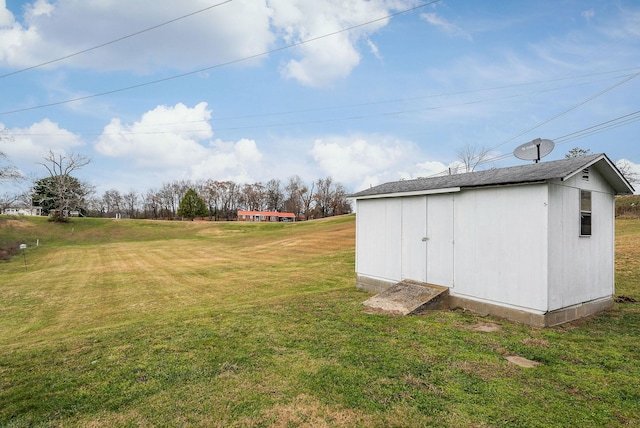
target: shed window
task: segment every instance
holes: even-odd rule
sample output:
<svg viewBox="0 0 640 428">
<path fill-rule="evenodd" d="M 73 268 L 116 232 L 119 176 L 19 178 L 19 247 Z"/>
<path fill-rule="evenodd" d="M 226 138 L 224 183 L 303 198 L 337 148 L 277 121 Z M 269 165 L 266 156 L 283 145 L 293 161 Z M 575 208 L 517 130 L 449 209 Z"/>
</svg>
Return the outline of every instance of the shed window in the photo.
<svg viewBox="0 0 640 428">
<path fill-rule="evenodd" d="M 592 223 L 591 218 L 592 214 L 591 193 L 590 191 L 580 190 L 580 236 L 589 236 L 592 234 L 591 225 Z"/>
</svg>

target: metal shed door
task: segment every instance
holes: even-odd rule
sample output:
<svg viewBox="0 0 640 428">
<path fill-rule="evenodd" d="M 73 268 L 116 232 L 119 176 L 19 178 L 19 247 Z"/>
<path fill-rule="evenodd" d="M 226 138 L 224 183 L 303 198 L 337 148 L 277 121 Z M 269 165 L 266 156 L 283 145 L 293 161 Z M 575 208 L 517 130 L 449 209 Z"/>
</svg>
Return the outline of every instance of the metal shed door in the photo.
<svg viewBox="0 0 640 428">
<path fill-rule="evenodd" d="M 402 279 L 407 279 L 450 287 L 453 285 L 453 195 L 449 194 L 402 198 L 402 232 L 401 261 Z"/>
<path fill-rule="evenodd" d="M 403 280 L 407 279 L 422 282 L 426 282 L 426 261 L 427 257 L 426 253 L 427 249 L 426 242 L 422 240 L 426 235 L 426 208 L 427 206 L 426 197 L 422 196 L 412 197 L 402 198 L 401 239 L 401 272 Z"/>
<path fill-rule="evenodd" d="M 426 270 L 426 278 L 428 283 L 449 287 L 453 287 L 454 253 L 453 218 L 453 194 L 442 194 L 440 195 L 431 195 L 427 197 L 427 212 L 426 225 L 427 231 Z"/>
</svg>

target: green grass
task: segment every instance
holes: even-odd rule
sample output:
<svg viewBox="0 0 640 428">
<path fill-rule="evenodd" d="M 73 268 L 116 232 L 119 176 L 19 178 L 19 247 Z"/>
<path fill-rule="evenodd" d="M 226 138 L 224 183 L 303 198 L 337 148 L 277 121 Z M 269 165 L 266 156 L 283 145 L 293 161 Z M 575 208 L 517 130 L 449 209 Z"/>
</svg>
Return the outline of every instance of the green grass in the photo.
<svg viewBox="0 0 640 428">
<path fill-rule="evenodd" d="M 26 266 L 22 254 L 0 264 L 0 426 L 454 426 L 541 427 L 636 426 L 640 424 L 640 311 L 635 303 L 618 303 L 611 312 L 558 328 L 538 329 L 463 312 L 438 312 L 416 317 L 392 317 L 364 314 L 361 304 L 368 296 L 354 287 L 354 216 L 325 221 L 271 225 L 228 223 L 129 221 L 79 219 L 61 226 L 37 219 L 0 219 L 0 234 L 27 243 Z M 640 220 L 618 220 L 616 282 L 617 293 L 640 301 Z M 527 370 L 506 362 L 505 355 L 519 355 L 542 363 Z M 476 324 L 492 322 L 500 326 L 499 332 L 481 333 L 472 329 Z"/>
</svg>

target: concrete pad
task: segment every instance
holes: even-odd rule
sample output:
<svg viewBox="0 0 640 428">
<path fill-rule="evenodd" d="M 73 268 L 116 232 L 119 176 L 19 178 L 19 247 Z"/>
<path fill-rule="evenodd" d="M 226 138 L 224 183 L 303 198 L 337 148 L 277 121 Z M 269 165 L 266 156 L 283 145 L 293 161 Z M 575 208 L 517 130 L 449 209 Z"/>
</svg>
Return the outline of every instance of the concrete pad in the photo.
<svg viewBox="0 0 640 428">
<path fill-rule="evenodd" d="M 426 284 L 409 282 L 401 282 L 389 288 L 383 292 L 367 300 L 362 304 L 367 307 L 369 312 L 378 313 L 384 313 L 392 315 L 406 315 L 430 309 L 443 309 L 447 304 L 448 288 Z"/>
</svg>

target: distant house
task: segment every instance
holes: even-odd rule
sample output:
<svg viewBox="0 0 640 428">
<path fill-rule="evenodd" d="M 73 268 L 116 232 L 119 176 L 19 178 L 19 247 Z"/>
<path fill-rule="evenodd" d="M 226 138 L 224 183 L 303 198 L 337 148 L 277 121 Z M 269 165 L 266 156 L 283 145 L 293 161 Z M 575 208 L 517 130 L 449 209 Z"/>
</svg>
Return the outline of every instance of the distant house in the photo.
<svg viewBox="0 0 640 428">
<path fill-rule="evenodd" d="M 8 207 L 3 210 L 3 214 L 9 215 L 32 216 L 42 216 L 42 207 Z"/>
<path fill-rule="evenodd" d="M 358 288 L 370 291 L 382 291 L 404 279 L 448 287 L 450 308 L 460 307 L 481 313 L 492 314 L 533 325 L 544 326 L 559 324 L 609 308 L 613 304 L 614 284 L 614 199 L 616 195 L 633 193 L 633 188 L 605 154 L 588 156 L 454 175 L 386 183 L 351 195 L 356 202 L 356 278 Z"/>
<path fill-rule="evenodd" d="M 293 213 L 280 212 L 264 211 L 237 211 L 237 221 L 254 222 L 295 222 L 295 214 Z"/>
</svg>

